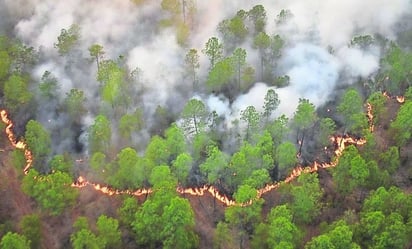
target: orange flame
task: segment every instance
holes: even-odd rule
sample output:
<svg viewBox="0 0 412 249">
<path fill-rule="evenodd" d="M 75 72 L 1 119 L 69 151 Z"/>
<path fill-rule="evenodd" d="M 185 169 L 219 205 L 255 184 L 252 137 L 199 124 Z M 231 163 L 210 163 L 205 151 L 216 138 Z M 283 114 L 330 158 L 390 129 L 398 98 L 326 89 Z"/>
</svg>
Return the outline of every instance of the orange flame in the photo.
<svg viewBox="0 0 412 249">
<path fill-rule="evenodd" d="M 401 104 L 405 102 L 405 97 L 403 96 L 396 96 L 396 98 L 397 102 Z"/>
<path fill-rule="evenodd" d="M 282 183 L 289 183 L 295 179 L 303 173 L 310 173 L 318 171 L 321 168 L 328 168 L 336 166 L 339 158 L 346 147 L 346 144 L 351 144 L 362 145 L 366 143 L 366 139 L 357 139 L 347 136 L 337 136 L 330 138 L 337 148 L 335 151 L 336 159 L 329 163 L 322 163 L 316 162 L 311 166 L 305 167 L 299 166 L 294 169 L 291 173 Z M 77 180 L 71 184 L 72 187 L 77 188 L 82 188 L 90 186 L 97 191 L 110 196 L 114 195 L 125 194 L 136 196 L 148 195 L 154 191 L 150 188 L 145 188 L 134 190 L 120 190 L 88 181 L 85 177 L 79 176 Z M 239 205 L 240 206 L 247 206 L 253 203 L 253 200 L 243 203 L 239 203 L 225 195 L 220 193 L 216 187 L 208 185 L 196 188 L 187 188 L 177 187 L 176 191 L 181 194 L 188 194 L 192 196 L 202 196 L 208 193 L 223 204 L 227 206 Z M 13 122 L 8 117 L 6 110 L 1 110 L 1 121 L 7 125 L 5 131 L 11 144 L 16 148 L 24 150 L 24 153 L 26 161 L 26 165 L 24 169 L 24 173 L 27 174 L 33 162 L 33 156 L 27 145 L 24 141 L 17 141 L 12 130 Z M 257 190 L 257 198 L 261 198 L 263 194 L 278 188 L 282 182 L 277 182 L 272 184 L 267 185 L 261 189 Z"/>
<path fill-rule="evenodd" d="M 33 162 L 33 157 L 32 153 L 28 148 L 27 144 L 23 141 L 17 141 L 13 131 L 12 132 L 13 122 L 8 118 L 8 114 L 6 110 L 1 110 L 0 112 L 1 120 L 6 126 L 5 131 L 9 141 L 13 147 L 23 150 L 26 162 L 26 164 L 23 170 L 24 174 L 27 174 Z"/>
</svg>

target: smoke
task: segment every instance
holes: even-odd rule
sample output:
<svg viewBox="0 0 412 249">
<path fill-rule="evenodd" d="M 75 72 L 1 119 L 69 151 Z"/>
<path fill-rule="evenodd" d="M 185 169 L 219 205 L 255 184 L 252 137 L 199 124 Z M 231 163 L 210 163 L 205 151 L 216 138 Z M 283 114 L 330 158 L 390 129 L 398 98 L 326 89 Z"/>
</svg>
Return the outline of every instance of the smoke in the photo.
<svg viewBox="0 0 412 249">
<path fill-rule="evenodd" d="M 284 88 L 275 89 L 279 95 L 281 103 L 275 115 L 292 115 L 300 98 L 306 98 L 318 106 L 326 102 L 336 87 L 345 84 L 350 84 L 360 77 L 368 77 L 374 74 L 378 68 L 380 55 L 378 48 L 361 49 L 348 46 L 353 36 L 367 34 L 380 34 L 391 39 L 396 39 L 396 26 L 412 8 L 409 0 L 389 0 L 307 1 L 302 0 L 226 1 L 222 0 L 196 1 L 197 11 L 186 49 L 179 45 L 176 40 L 176 31 L 173 27 L 163 28 L 159 26 L 159 22 L 165 16 L 160 7 L 160 1 L 146 1 L 138 5 L 126 0 L 59 1 L 47 0 L 14 1 L 4 0 L 0 2 L 0 13 L 2 17 L 0 31 L 12 30 L 16 36 L 28 45 L 40 51 L 40 63 L 32 72 L 35 79 L 39 80 L 46 70 L 52 72 L 60 84 L 60 98 L 64 98 L 66 92 L 75 87 L 84 91 L 87 99 L 87 105 L 94 107 L 83 121 L 83 131 L 98 112 L 96 107 L 101 101 L 97 94 L 96 65 L 91 62 L 88 47 L 96 42 L 104 47 L 106 60 L 123 58 L 123 62 L 130 71 L 139 68 L 141 73 L 135 83 L 135 89 L 138 93 L 135 97 L 144 109 L 144 117 L 148 127 L 157 122 L 153 117 L 157 106 L 167 107 L 171 114 L 177 116 L 187 100 L 197 93 L 193 93 L 192 83 L 186 79 L 182 70 L 184 63 L 184 57 L 188 48 L 197 48 L 201 57 L 201 68 L 198 75 L 200 84 L 204 83 L 209 66 L 206 58 L 200 51 L 210 36 L 219 36 L 216 27 L 221 20 L 232 17 L 240 9 L 248 10 L 257 4 L 262 4 L 267 12 L 267 34 L 278 34 L 286 41 L 281 57 L 273 71 L 280 75 L 289 75 L 290 85 Z M 214 110 L 229 123 L 233 120 L 239 118 L 240 111 L 253 104 L 258 111 L 262 111 L 263 99 L 271 82 L 254 84 L 246 93 L 236 96 L 231 104 L 224 96 L 211 95 L 202 97 L 210 110 Z M 73 54 L 63 57 L 59 56 L 54 46 L 62 28 L 67 29 L 74 23 L 80 27 L 81 38 Z M 39 107 L 38 119 L 47 124 L 52 119 L 53 127 L 65 126 L 66 118 L 52 115 L 47 111 L 48 107 Z M 282 9 L 289 9 L 293 16 L 286 23 L 279 25 L 274 22 Z M 248 54 L 248 63 L 257 68 L 257 52 L 245 44 Z"/>
</svg>

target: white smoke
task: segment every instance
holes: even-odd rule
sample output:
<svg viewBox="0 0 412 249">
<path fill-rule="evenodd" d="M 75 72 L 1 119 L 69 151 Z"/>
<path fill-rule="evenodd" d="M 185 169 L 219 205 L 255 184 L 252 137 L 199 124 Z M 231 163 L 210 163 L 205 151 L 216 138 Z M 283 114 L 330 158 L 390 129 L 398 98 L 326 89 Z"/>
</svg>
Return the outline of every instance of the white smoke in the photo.
<svg viewBox="0 0 412 249">
<path fill-rule="evenodd" d="M 346 0 L 312 1 L 296 0 L 228 1 L 222 0 L 196 1 L 197 11 L 193 28 L 186 49 L 176 43 L 176 31 L 172 28 L 160 28 L 159 23 L 164 13 L 161 9 L 160 0 L 146 1 L 139 5 L 127 0 L 93 0 L 89 1 L 73 0 L 65 1 L 43 0 L 28 0 L 23 4 L 16 4 L 16 1 L 5 0 L 0 3 L 1 13 L 6 12 L 8 17 L 14 16 L 18 21 L 12 22 L 16 36 L 42 53 L 42 63 L 34 71 L 35 78 L 39 79 L 45 70 L 51 71 L 53 75 L 57 77 L 63 93 L 76 86 L 85 92 L 90 105 L 96 102 L 96 69 L 94 63 L 86 63 L 90 57 L 87 48 L 94 43 L 99 43 L 104 47 L 106 59 L 117 59 L 121 54 L 125 58 L 124 62 L 130 70 L 140 68 L 143 72 L 139 87 L 145 90 L 141 97 L 145 109 L 145 114 L 152 115 L 157 105 L 164 105 L 175 110 L 180 110 L 191 96 L 192 86 L 182 75 L 185 54 L 188 48 L 196 48 L 201 55 L 201 69 L 199 73 L 199 83 L 204 84 L 208 68 L 207 58 L 199 52 L 210 36 L 219 36 L 216 28 L 219 22 L 236 14 L 239 9 L 250 10 L 254 5 L 262 4 L 268 13 L 266 32 L 270 35 L 279 34 L 286 42 L 286 46 L 282 53 L 282 57 L 274 71 L 290 76 L 290 86 L 276 90 L 280 97 L 281 103 L 276 115 L 284 113 L 290 116 L 294 112 L 299 98 L 306 98 L 316 105 L 320 105 L 327 101 L 335 87 L 341 84 L 349 84 L 358 77 L 368 77 L 378 69 L 380 55 L 377 49 L 361 50 L 348 46 L 353 36 L 361 34 L 380 34 L 391 39 L 395 37 L 397 23 L 401 21 L 403 15 L 412 12 L 412 3 L 408 0 Z M 211 96 L 203 98 L 211 110 L 216 110 L 218 114 L 232 120 L 239 117 L 239 112 L 251 104 L 261 111 L 263 99 L 269 87 L 263 83 L 257 83 L 246 93 L 239 96 L 229 106 L 229 101 L 221 96 Z M 84 62 L 71 66 L 69 58 L 61 58 L 54 47 L 61 30 L 69 28 L 73 23 L 79 25 L 81 32 L 81 38 L 76 59 Z M 288 9 L 294 15 L 285 25 L 277 26 L 275 20 L 282 9 Z M 256 61 L 256 51 L 245 46 L 248 50 L 248 62 L 252 64 Z M 340 82 L 342 74 L 345 74 L 345 81 Z M 328 46 L 332 48 L 334 53 L 329 53 Z M 5 22 L 1 26 L 11 23 Z"/>
</svg>

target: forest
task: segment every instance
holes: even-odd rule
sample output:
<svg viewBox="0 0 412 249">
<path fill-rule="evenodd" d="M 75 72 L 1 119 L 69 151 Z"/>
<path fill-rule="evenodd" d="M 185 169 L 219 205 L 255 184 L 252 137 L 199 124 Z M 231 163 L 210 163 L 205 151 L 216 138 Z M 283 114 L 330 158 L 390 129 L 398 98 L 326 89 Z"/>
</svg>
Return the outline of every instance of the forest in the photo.
<svg viewBox="0 0 412 249">
<path fill-rule="evenodd" d="M 0 249 L 72 248 L 77 249 L 145 248 L 284 249 L 412 248 L 412 2 L 408 0 L 380 0 L 318 1 L 315 5 L 302 0 L 276 1 L 175 0 L 23 1 L 0 0 Z"/>
</svg>

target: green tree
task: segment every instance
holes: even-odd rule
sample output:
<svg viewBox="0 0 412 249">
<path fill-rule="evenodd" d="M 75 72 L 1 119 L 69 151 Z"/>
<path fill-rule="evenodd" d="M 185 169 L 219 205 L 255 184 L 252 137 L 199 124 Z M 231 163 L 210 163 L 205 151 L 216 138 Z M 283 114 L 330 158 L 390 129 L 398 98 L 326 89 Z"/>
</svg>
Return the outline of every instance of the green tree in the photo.
<svg viewBox="0 0 412 249">
<path fill-rule="evenodd" d="M 183 186 L 187 186 L 188 178 L 189 174 L 192 167 L 193 161 L 192 157 L 187 153 L 182 153 L 177 156 L 177 157 L 173 162 L 171 167 L 172 171 L 178 180 Z"/>
<path fill-rule="evenodd" d="M 305 249 L 325 248 L 338 249 L 360 249 L 359 245 L 353 242 L 353 234 L 349 226 L 342 222 L 338 222 L 333 229 L 322 235 L 312 238 L 312 240 L 305 245 Z"/>
<path fill-rule="evenodd" d="M 217 62 L 222 58 L 223 52 L 223 45 L 219 40 L 217 37 L 212 37 L 206 42 L 205 47 L 202 51 L 205 55 L 209 57 L 210 63 L 210 68 L 212 68 L 214 67 L 216 62 Z"/>
<path fill-rule="evenodd" d="M 100 63 L 97 79 L 102 85 L 101 86 L 100 91 L 102 99 L 113 107 L 120 103 L 128 103 L 127 97 L 122 95 L 122 90 L 125 86 L 124 78 L 125 72 L 115 61 L 111 60 L 105 60 Z"/>
<path fill-rule="evenodd" d="M 110 184 L 117 188 L 124 189 L 131 189 L 143 186 L 143 175 L 139 174 L 141 173 L 138 168 L 138 162 L 140 159 L 138 156 L 136 151 L 132 148 L 126 147 L 119 152 L 117 156 L 116 164 L 118 168 L 114 175 L 110 179 Z"/>
<path fill-rule="evenodd" d="M 406 101 L 406 103 L 401 106 L 394 121 L 391 124 L 391 129 L 397 146 L 401 147 L 405 145 L 410 139 L 412 134 L 412 101 Z"/>
<path fill-rule="evenodd" d="M 66 92 L 66 96 L 64 100 L 64 106 L 68 114 L 72 120 L 78 123 L 79 123 L 82 117 L 87 111 L 86 106 L 85 108 L 86 97 L 84 96 L 84 92 L 78 89 L 74 88 L 75 89 L 71 89 L 67 94 Z"/>
<path fill-rule="evenodd" d="M 126 197 L 128 198 L 124 199 L 122 205 L 117 211 L 119 217 L 119 221 L 123 224 L 132 229 L 132 225 L 134 220 L 135 214 L 137 211 L 139 207 L 137 201 L 135 197 Z"/>
<path fill-rule="evenodd" d="M 33 214 L 29 215 L 24 215 L 19 224 L 20 227 L 23 235 L 30 241 L 30 248 L 35 249 L 39 248 L 40 246 L 42 235 L 41 226 L 41 222 L 39 216 L 36 214 Z"/>
<path fill-rule="evenodd" d="M 278 107 L 280 103 L 280 100 L 278 95 L 274 89 L 268 89 L 264 99 L 264 103 L 263 108 L 264 110 L 262 114 L 266 119 L 266 123 L 267 121 L 268 123 L 269 119 L 273 113 Z"/>
<path fill-rule="evenodd" d="M 234 195 L 235 200 L 240 203 L 244 203 L 249 201 L 253 201 L 251 205 L 243 207 L 237 205 L 228 207 L 225 212 L 225 219 L 231 228 L 236 230 L 239 243 L 239 248 L 244 248 L 244 243 L 249 234 L 253 232 L 255 226 L 260 222 L 261 216 L 261 211 L 263 200 L 261 199 L 256 199 L 257 194 L 257 190 L 247 185 L 241 185 L 238 189 Z"/>
<path fill-rule="evenodd" d="M 169 149 L 168 151 L 168 146 L 165 139 L 164 139 L 159 136 L 156 135 L 152 137 L 151 138 L 145 152 L 145 158 L 146 158 L 153 163 L 153 166 L 156 166 L 169 163 L 170 153 Z"/>
<path fill-rule="evenodd" d="M 294 166 L 297 162 L 297 152 L 296 148 L 294 144 L 290 142 L 283 142 L 277 147 L 276 152 L 276 159 L 278 170 L 278 179 L 281 174 L 281 172 L 286 172 L 284 171 L 288 170 Z"/>
<path fill-rule="evenodd" d="M 71 176 L 73 176 L 73 168 L 74 164 L 72 159 L 69 154 L 65 153 L 66 154 L 62 155 L 61 154 L 53 156 L 49 164 L 52 171 L 60 171 L 68 174 Z"/>
<path fill-rule="evenodd" d="M 240 48 L 236 48 L 233 53 L 232 56 L 232 62 L 234 63 L 234 67 L 236 74 L 236 78 L 237 84 L 239 91 L 241 88 L 241 81 L 242 77 L 241 73 L 243 68 L 246 64 L 246 59 L 247 53 L 245 49 Z"/>
<path fill-rule="evenodd" d="M 71 187 L 72 182 L 72 178 L 67 174 L 59 171 L 46 175 L 40 175 L 35 169 L 31 169 L 28 173 L 23 179 L 22 186 L 23 191 L 27 194 L 35 199 L 43 209 L 49 211 L 53 215 L 58 215 L 62 213 L 66 208 L 74 205 L 77 198 L 78 193 L 77 189 Z"/>
<path fill-rule="evenodd" d="M 102 60 L 104 53 L 103 46 L 102 46 L 98 44 L 93 44 L 88 48 L 90 56 L 96 61 L 97 68 L 98 72 L 100 68 L 100 61 Z"/>
<path fill-rule="evenodd" d="M 110 122 L 105 115 L 97 115 L 94 122 L 89 128 L 89 146 L 91 153 L 98 152 L 98 151 L 102 152 L 106 152 L 108 149 L 110 144 L 111 136 L 111 127 Z"/>
<path fill-rule="evenodd" d="M 7 234 L 3 236 L 0 242 L 0 248 L 5 249 L 30 249 L 30 241 L 23 235 L 18 234 L 16 233 L 8 232 Z"/>
<path fill-rule="evenodd" d="M 240 115 L 240 119 L 246 123 L 246 140 L 250 140 L 252 135 L 257 131 L 260 119 L 260 116 L 254 106 L 249 106 L 245 108 L 247 109 L 241 111 Z"/>
<path fill-rule="evenodd" d="M 289 120 L 285 115 L 281 115 L 271 123 L 267 124 L 267 129 L 271 135 L 274 147 L 276 147 L 282 143 L 289 132 Z"/>
<path fill-rule="evenodd" d="M 162 218 L 165 222 L 162 230 L 160 234 L 163 238 L 163 248 L 167 249 L 178 248 L 185 249 L 198 248 L 198 236 L 194 233 L 195 224 L 195 220 L 193 211 L 188 200 L 183 198 L 178 197 L 174 197 L 170 202 L 170 204 L 164 208 Z"/>
<path fill-rule="evenodd" d="M 391 147 L 390 147 L 384 152 L 380 154 L 379 162 L 381 166 L 381 168 L 386 169 L 390 174 L 394 174 L 399 167 L 400 166 L 399 149 L 393 146 Z"/>
<path fill-rule="evenodd" d="M 333 170 L 333 177 L 336 184 L 338 190 L 341 194 L 346 195 L 352 192 L 355 188 L 365 186 L 367 182 L 366 182 L 369 176 L 369 170 L 368 166 L 366 162 L 359 154 L 358 150 L 352 145 L 346 148 L 339 160 L 338 164 Z"/>
<path fill-rule="evenodd" d="M 73 225 L 75 231 L 70 236 L 70 241 L 72 245 L 73 249 L 103 249 L 104 245 L 100 239 L 89 229 L 88 221 L 86 217 L 79 217 Z"/>
<path fill-rule="evenodd" d="M 59 36 L 57 38 L 58 42 L 54 44 L 54 47 L 58 49 L 58 53 L 61 55 L 65 55 L 74 48 L 74 47 L 78 42 L 80 38 L 80 28 L 77 24 L 73 24 L 66 30 L 67 29 L 62 29 Z"/>
<path fill-rule="evenodd" d="M 26 125 L 25 140 L 29 149 L 33 153 L 34 166 L 38 169 L 45 169 L 45 164 L 49 155 L 51 151 L 51 140 L 50 135 L 43 127 L 40 123 L 34 120 L 30 120 Z"/>
<path fill-rule="evenodd" d="M 313 126 L 317 119 L 317 117 L 315 107 L 312 103 L 310 103 L 308 99 L 304 99 L 300 98 L 299 103 L 293 117 L 293 123 L 297 129 L 297 139 L 299 143 L 299 149 L 298 153 L 301 154 L 302 148 L 304 143 L 304 139 L 307 131 Z"/>
<path fill-rule="evenodd" d="M 293 201 L 291 205 L 291 210 L 293 214 L 294 220 L 299 223 L 310 223 L 320 212 L 321 205 L 320 204 L 320 199 L 322 196 L 322 191 L 319 184 L 319 180 L 316 174 L 301 174 L 298 179 L 298 186 L 292 186 L 291 192 L 293 197 Z"/>
<path fill-rule="evenodd" d="M 362 134 L 363 130 L 367 127 L 367 121 L 366 117 L 363 112 L 363 102 L 361 97 L 357 90 L 351 88 L 346 90 L 337 108 L 338 113 L 343 116 L 343 121 L 345 128 L 345 132 L 352 132 L 356 134 Z"/>
<path fill-rule="evenodd" d="M 256 5 L 250 10 L 249 10 L 247 14 L 249 19 L 252 21 L 254 27 L 254 31 L 256 35 L 257 34 L 260 32 L 264 32 L 266 25 L 267 20 L 266 11 L 263 5 Z"/>
<path fill-rule="evenodd" d="M 237 248 L 235 245 L 234 236 L 232 236 L 231 231 L 228 224 L 224 222 L 219 222 L 216 227 L 216 228 L 214 232 L 213 243 L 213 249 L 233 249 Z"/>
<path fill-rule="evenodd" d="M 267 239 L 270 248 L 295 248 L 299 241 L 300 233 L 297 226 L 293 223 L 292 219 L 292 215 L 290 211 L 286 205 L 281 205 L 271 209 L 267 219 L 268 221 L 268 233 L 269 235 Z"/>
<path fill-rule="evenodd" d="M 221 90 L 226 84 L 228 84 L 233 77 L 235 73 L 235 68 L 233 64 L 233 60 L 232 57 L 227 57 L 217 62 L 211 69 L 208 75 L 206 82 L 207 89 L 212 92 Z"/>
<path fill-rule="evenodd" d="M 200 67 L 200 65 L 199 61 L 200 57 L 197 50 L 195 49 L 190 49 L 187 53 L 185 57 L 185 62 L 187 69 L 188 73 L 192 76 L 193 88 L 194 90 L 198 89 L 196 88 L 197 84 L 197 71 Z"/>
<path fill-rule="evenodd" d="M 392 42 L 383 60 L 384 65 L 386 69 L 383 73 L 388 76 L 387 85 L 387 90 L 392 94 L 396 95 L 401 93 L 408 86 L 410 86 L 409 77 L 411 76 L 412 66 L 412 53 L 401 49 L 398 45 Z"/>
<path fill-rule="evenodd" d="M 169 162 L 173 161 L 181 154 L 187 151 L 186 148 L 186 139 L 183 131 L 174 123 L 165 131 L 165 136 L 167 149 L 169 153 L 169 157 L 168 160 Z"/>
<path fill-rule="evenodd" d="M 118 220 L 106 216 L 104 215 L 100 215 L 96 223 L 98 234 L 97 238 L 100 242 L 100 243 L 104 245 L 104 248 L 110 249 L 111 248 L 116 249 L 121 247 L 121 231 L 120 233 L 119 227 Z"/>
<path fill-rule="evenodd" d="M 50 71 L 45 71 L 43 75 L 42 76 L 41 81 L 39 85 L 39 89 L 41 98 L 43 99 L 43 98 L 48 101 L 57 99 L 58 95 L 58 92 L 60 87 L 57 80 L 55 76 L 52 75 Z"/>
<path fill-rule="evenodd" d="M 143 115 L 142 110 L 138 109 L 136 111 L 130 114 L 125 114 L 120 118 L 119 123 L 119 131 L 122 138 L 126 139 L 130 139 L 130 136 L 134 133 L 140 131 L 144 126 L 144 119 Z"/>
<path fill-rule="evenodd" d="M 380 92 L 374 92 L 368 97 L 367 101 L 371 106 L 372 107 L 371 112 L 373 117 L 372 124 L 375 125 L 380 122 L 381 119 L 385 116 L 387 111 L 385 106 L 386 102 L 386 97 Z"/>
<path fill-rule="evenodd" d="M 336 125 L 334 121 L 330 118 L 321 118 L 319 122 L 319 133 L 320 131 L 318 138 L 319 141 L 321 146 L 326 146 L 330 144 L 330 136 L 331 136 L 335 133 L 336 129 Z"/>
<path fill-rule="evenodd" d="M 205 175 L 207 178 L 207 182 L 210 184 L 215 184 L 222 176 L 222 172 L 225 167 L 227 167 L 229 159 L 229 156 L 223 152 L 216 146 L 209 146 L 207 149 L 207 155 L 208 155 L 205 161 L 199 166 L 201 173 Z"/>
<path fill-rule="evenodd" d="M 12 112 L 17 111 L 21 106 L 28 105 L 32 99 L 33 95 L 30 91 L 29 92 L 27 79 L 17 74 L 12 74 L 4 84 L 4 102 L 7 108 Z"/>
<path fill-rule="evenodd" d="M 189 134 L 199 134 L 205 128 L 208 115 L 208 111 L 207 111 L 206 107 L 202 101 L 197 99 L 190 99 L 186 104 L 181 114 L 181 117 L 183 120 L 182 126 L 185 131 Z"/>
<path fill-rule="evenodd" d="M 258 49 L 260 58 L 260 64 L 261 74 L 260 76 L 261 80 L 264 80 L 265 64 L 265 63 L 267 60 L 267 53 L 269 48 L 271 44 L 271 40 L 269 35 L 268 35 L 264 32 L 259 32 L 255 37 L 253 43 L 254 48 Z"/>
<path fill-rule="evenodd" d="M 7 51 L 0 50 L 0 79 L 5 79 L 8 75 L 9 74 L 12 61 L 12 60 L 7 52 Z"/>
</svg>

